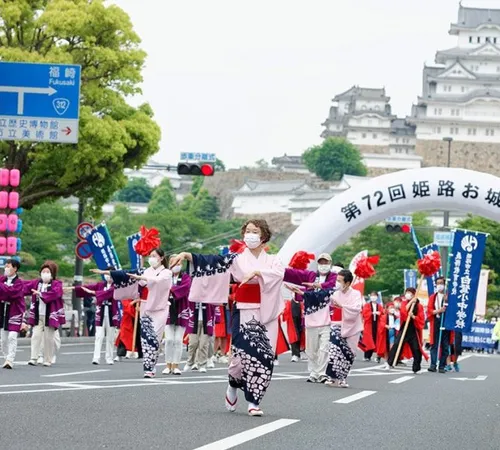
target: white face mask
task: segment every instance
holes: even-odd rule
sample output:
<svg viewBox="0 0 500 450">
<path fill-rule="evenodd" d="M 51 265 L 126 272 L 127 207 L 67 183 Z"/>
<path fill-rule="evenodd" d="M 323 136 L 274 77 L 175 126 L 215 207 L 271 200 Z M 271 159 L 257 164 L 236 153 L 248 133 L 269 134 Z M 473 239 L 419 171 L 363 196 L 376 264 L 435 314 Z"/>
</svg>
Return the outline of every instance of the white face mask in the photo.
<svg viewBox="0 0 500 450">
<path fill-rule="evenodd" d="M 245 233 L 244 237 L 244 241 L 246 245 L 249 249 L 255 249 L 261 245 L 261 239 L 259 235 L 255 233 Z"/>
<path fill-rule="evenodd" d="M 322 265 L 318 265 L 318 270 L 320 274 L 327 274 L 329 273 L 331 269 L 331 265 L 327 264 L 320 264 Z"/>
<path fill-rule="evenodd" d="M 371 302 L 375 302 L 379 299 L 375 296 L 370 296 L 370 300 Z"/>
<path fill-rule="evenodd" d="M 11 277 L 12 275 L 13 270 L 10 268 L 5 268 L 4 271 L 4 275 L 7 277 Z"/>
<path fill-rule="evenodd" d="M 336 283 L 336 290 L 341 290 L 342 292 L 345 288 L 345 285 L 342 283 L 338 281 Z"/>
<path fill-rule="evenodd" d="M 436 286 L 438 292 L 443 293 L 441 292 L 445 292 L 444 291 L 445 286 L 441 284 L 440 284 Z"/>
<path fill-rule="evenodd" d="M 149 265 L 154 268 L 158 267 L 159 263 L 159 262 L 158 258 L 154 257 L 149 257 L 148 260 Z"/>
<path fill-rule="evenodd" d="M 414 296 L 410 293 L 406 293 L 405 296 L 405 297 L 407 300 L 411 300 L 413 297 Z"/>
<path fill-rule="evenodd" d="M 110 275 L 106 274 L 104 276 L 105 281 L 109 283 L 112 279 Z"/>
<path fill-rule="evenodd" d="M 51 281 L 52 277 L 52 275 L 50 273 L 44 272 L 40 274 L 42 275 L 41 276 L 42 282 L 47 284 Z"/>
<path fill-rule="evenodd" d="M 171 270 L 172 270 L 172 273 L 176 274 L 180 273 L 181 269 L 181 266 L 180 265 L 176 265 L 178 266 L 174 266 Z"/>
</svg>

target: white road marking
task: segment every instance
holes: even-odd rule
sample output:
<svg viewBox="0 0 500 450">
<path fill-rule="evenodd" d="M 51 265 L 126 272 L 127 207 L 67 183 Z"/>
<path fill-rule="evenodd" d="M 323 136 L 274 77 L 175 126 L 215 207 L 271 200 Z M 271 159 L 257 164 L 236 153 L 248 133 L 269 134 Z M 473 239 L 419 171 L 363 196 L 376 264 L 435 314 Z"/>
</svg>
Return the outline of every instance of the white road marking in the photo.
<svg viewBox="0 0 500 450">
<path fill-rule="evenodd" d="M 275 421 L 256 427 L 209 444 L 197 448 L 194 450 L 227 450 L 265 435 L 296 423 L 300 420 L 286 419 L 280 419 Z"/>
<path fill-rule="evenodd" d="M 467 377 L 461 378 L 450 378 L 450 379 L 462 381 L 485 381 L 487 378 L 487 376 L 481 375 L 474 378 L 465 378 Z"/>
<path fill-rule="evenodd" d="M 351 395 L 342 399 L 337 400 L 332 403 L 347 404 L 348 404 L 375 394 L 376 394 L 376 391 L 370 391 L 366 390 L 368 391 L 362 391 L 356 394 Z"/>
<path fill-rule="evenodd" d="M 78 352 L 61 352 L 61 355 L 79 355 L 90 354 L 94 354 L 94 352 L 92 351 L 82 351 Z M 105 353 L 103 352 L 102 352 L 100 353 Z"/>
<path fill-rule="evenodd" d="M 60 377 L 65 376 L 80 375 L 94 373 L 98 373 L 107 372 L 111 370 L 109 369 L 101 369 L 97 370 L 82 371 L 76 372 L 62 373 L 46 375 L 41 375 L 41 377 Z"/>
<path fill-rule="evenodd" d="M 410 380 L 416 377 L 413 376 L 405 376 L 392 380 L 388 383 L 396 384 L 400 384 Z"/>
<path fill-rule="evenodd" d="M 205 377 L 190 377 L 182 379 L 176 378 L 143 379 L 107 380 L 80 380 L 72 382 L 42 383 L 36 383 L 1 385 L 0 388 L 6 389 L 13 388 L 28 388 L 32 387 L 36 389 L 28 389 L 12 391 L 6 390 L 0 393 L 0 395 L 25 394 L 80 390 L 103 389 L 112 389 L 151 386 L 164 386 L 184 384 L 202 385 L 203 384 L 227 384 L 227 378 L 221 376 Z M 286 381 L 303 378 L 301 377 L 291 378 L 273 377 L 273 381 Z M 201 380 L 195 378 L 203 378 Z"/>
<path fill-rule="evenodd" d="M 62 382 L 60 383 L 56 383 L 50 384 L 53 386 L 69 388 L 89 389 L 97 389 L 103 387 L 101 386 L 95 386 L 97 385 L 92 386 L 67 382 Z"/>
</svg>

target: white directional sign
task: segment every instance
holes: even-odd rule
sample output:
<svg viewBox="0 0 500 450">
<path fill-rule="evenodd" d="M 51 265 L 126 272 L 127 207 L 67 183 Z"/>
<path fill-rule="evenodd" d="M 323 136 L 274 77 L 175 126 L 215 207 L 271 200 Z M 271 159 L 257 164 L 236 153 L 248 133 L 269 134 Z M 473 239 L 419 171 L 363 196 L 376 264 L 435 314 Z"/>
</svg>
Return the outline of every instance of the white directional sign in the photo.
<svg viewBox="0 0 500 450">
<path fill-rule="evenodd" d="M 80 66 L 61 64 L 45 64 L 0 62 L 0 140 L 10 140 L 44 142 L 61 143 L 77 143 L 78 137 L 79 103 L 80 89 Z"/>
<path fill-rule="evenodd" d="M 385 222 L 387 223 L 406 224 L 411 224 L 412 222 L 412 216 L 407 216 L 404 215 L 400 216 L 392 216 L 386 219 Z"/>
<path fill-rule="evenodd" d="M 440 231 L 442 232 L 434 232 L 434 240 L 433 242 L 440 247 L 452 247 L 453 245 L 453 241 L 454 233 L 452 232 L 444 232 Z"/>
</svg>

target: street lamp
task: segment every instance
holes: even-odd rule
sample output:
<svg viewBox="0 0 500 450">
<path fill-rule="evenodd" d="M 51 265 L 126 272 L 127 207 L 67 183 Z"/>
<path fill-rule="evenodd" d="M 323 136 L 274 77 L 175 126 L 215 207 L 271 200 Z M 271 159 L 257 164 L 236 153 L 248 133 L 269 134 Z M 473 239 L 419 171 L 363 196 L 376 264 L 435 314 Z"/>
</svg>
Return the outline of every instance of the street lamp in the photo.
<svg viewBox="0 0 500 450">
<path fill-rule="evenodd" d="M 442 253 L 442 262 L 443 274 L 445 277 L 447 273 L 448 253 L 448 247 L 444 247 L 441 249 Z M 450 137 L 443 137 L 443 141 L 448 143 L 447 166 L 449 168 L 451 164 L 451 144 L 454 138 Z M 443 220 L 443 227 L 445 231 L 448 231 L 449 225 L 449 211 L 444 211 Z"/>
</svg>

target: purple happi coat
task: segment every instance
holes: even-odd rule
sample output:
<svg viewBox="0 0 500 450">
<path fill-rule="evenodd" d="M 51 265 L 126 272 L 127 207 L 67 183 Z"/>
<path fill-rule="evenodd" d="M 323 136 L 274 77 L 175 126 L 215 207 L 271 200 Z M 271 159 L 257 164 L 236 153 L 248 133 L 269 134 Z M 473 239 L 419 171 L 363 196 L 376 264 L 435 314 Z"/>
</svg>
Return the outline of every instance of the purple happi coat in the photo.
<svg viewBox="0 0 500 450">
<path fill-rule="evenodd" d="M 111 327 L 119 327 L 120 323 L 118 303 L 114 298 L 114 288 L 112 284 L 106 289 L 107 283 L 105 282 L 98 282 L 98 283 L 75 287 L 75 292 L 76 296 L 82 298 L 90 295 L 82 289 L 84 287 L 95 292 L 96 304 L 97 308 L 96 309 L 95 324 L 98 328 L 103 326 L 103 320 L 105 312 L 105 308 L 108 308 L 108 315 Z"/>
<path fill-rule="evenodd" d="M 186 331 L 187 334 L 197 334 L 196 324 L 198 323 L 199 306 L 203 308 L 203 319 L 204 333 L 210 336 L 213 336 L 215 327 L 216 313 L 216 305 L 200 303 L 189 302 L 190 314 Z"/>
<path fill-rule="evenodd" d="M 24 283 L 18 276 L 14 277 L 11 285 L 6 285 L 7 277 L 3 276 L 0 279 L 0 328 L 9 331 L 19 332 L 21 328 L 26 307 L 24 297 Z"/>
<path fill-rule="evenodd" d="M 192 314 L 192 305 L 188 300 L 191 284 L 191 277 L 186 273 L 181 273 L 177 278 L 173 277 L 170 293 L 170 302 L 169 313 L 166 324 L 169 325 L 176 325 L 187 328 Z"/>
<path fill-rule="evenodd" d="M 28 318 L 28 324 L 32 326 L 38 325 L 39 319 L 39 301 L 43 301 L 46 305 L 46 310 L 45 325 L 56 329 L 66 323 L 64 308 L 63 291 L 63 285 L 61 281 L 57 280 L 52 280 L 49 284 L 46 292 L 41 293 L 40 297 L 31 293 L 32 289 L 40 291 L 42 288 L 42 281 L 39 279 L 36 280 L 28 281 L 24 281 L 24 294 L 27 295 L 32 294 L 30 307 Z"/>
</svg>

